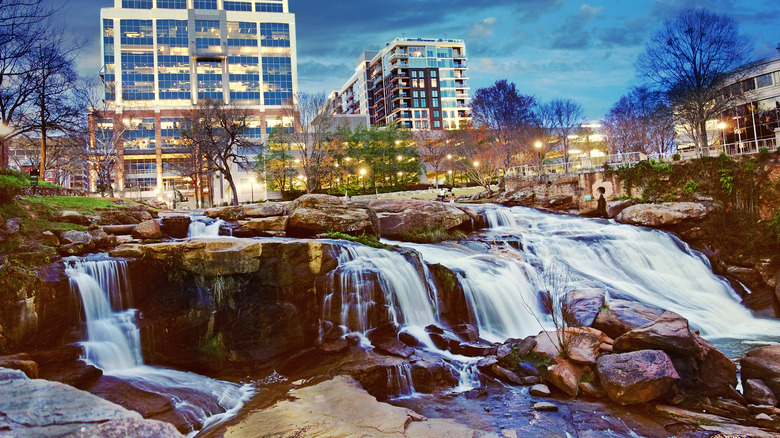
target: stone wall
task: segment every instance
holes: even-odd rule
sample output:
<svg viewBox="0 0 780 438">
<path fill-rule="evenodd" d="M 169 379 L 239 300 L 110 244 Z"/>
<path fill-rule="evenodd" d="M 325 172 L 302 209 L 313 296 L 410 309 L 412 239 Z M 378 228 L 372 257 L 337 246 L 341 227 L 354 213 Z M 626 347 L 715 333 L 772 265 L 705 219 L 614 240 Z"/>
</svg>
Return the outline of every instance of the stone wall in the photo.
<svg viewBox="0 0 780 438">
<path fill-rule="evenodd" d="M 608 177 L 603 172 L 582 173 L 575 176 L 548 178 L 542 181 L 525 177 L 510 175 L 506 177 L 506 191 L 533 191 L 537 199 L 551 199 L 561 196 L 571 196 L 573 207 L 582 211 L 596 210 L 600 187 L 605 188 L 605 197 L 608 202 L 625 196 L 640 197 L 642 193 L 635 189 L 627 190 L 621 182 L 618 176 L 614 174 Z"/>
</svg>

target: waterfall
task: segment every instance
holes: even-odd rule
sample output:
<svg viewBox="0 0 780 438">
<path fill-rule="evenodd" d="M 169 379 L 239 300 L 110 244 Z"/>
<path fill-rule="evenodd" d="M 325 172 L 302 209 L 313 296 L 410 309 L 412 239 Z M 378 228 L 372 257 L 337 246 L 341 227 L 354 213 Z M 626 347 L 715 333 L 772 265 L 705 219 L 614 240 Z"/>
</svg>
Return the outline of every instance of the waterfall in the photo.
<svg viewBox="0 0 780 438">
<path fill-rule="evenodd" d="M 546 317 L 541 310 L 533 280 L 537 274 L 524 262 L 519 254 L 517 259 L 476 252 L 458 245 L 430 245 L 393 242 L 400 245 L 414 249 L 421 253 L 426 262 L 440 264 L 454 272 L 462 287 L 467 301 L 472 322 L 479 330 L 480 337 L 490 342 L 502 342 L 509 338 L 518 338 L 536 334 L 543 328 L 550 328 L 545 323 Z"/>
<path fill-rule="evenodd" d="M 412 377 L 412 367 L 408 362 L 403 364 L 397 365 L 388 368 L 388 377 L 387 388 L 398 398 L 413 397 L 419 394 L 415 390 Z"/>
<path fill-rule="evenodd" d="M 521 236 L 525 255 L 540 279 L 560 264 L 566 266 L 569 277 L 570 290 L 581 284 L 597 284 L 604 288 L 613 296 L 626 296 L 637 301 L 666 310 L 671 310 L 688 319 L 693 327 L 700 329 L 704 336 L 745 338 L 780 333 L 780 321 L 754 317 L 749 310 L 740 304 L 739 297 L 726 280 L 714 275 L 707 259 L 670 233 L 596 219 L 587 219 L 546 213 L 523 207 L 513 207 L 512 211 L 516 218 L 515 233 Z"/>
<path fill-rule="evenodd" d="M 371 329 L 385 322 L 391 322 L 398 326 L 405 326 L 418 333 L 415 328 L 422 329 L 428 325 L 438 323 L 438 316 L 434 310 L 437 305 L 435 289 L 431 289 L 417 271 L 415 266 L 398 253 L 355 244 L 346 244 L 340 247 L 339 267 L 327 275 L 325 283 L 324 313 L 334 315 L 334 300 L 338 301 L 338 309 L 340 313 L 340 324 L 344 333 L 356 332 L 364 335 Z"/>
<path fill-rule="evenodd" d="M 222 219 L 210 220 L 204 216 L 197 216 L 192 218 L 189 226 L 188 237 L 220 237 L 220 228 L 224 223 Z"/>
<path fill-rule="evenodd" d="M 254 392 L 250 385 L 241 386 L 233 383 L 211 379 L 197 374 L 144 365 L 141 350 L 139 330 L 135 323 L 135 311 L 129 307 L 131 294 L 126 272 L 127 262 L 98 256 L 86 259 L 72 258 L 65 259 L 66 273 L 69 277 L 72 290 L 81 296 L 88 339 L 82 343 L 87 361 L 102 369 L 104 374 L 122 378 L 140 389 L 161 394 L 169 398 L 180 413 L 192 424 L 208 425 L 234 415 Z M 198 405 L 189 402 L 187 394 L 198 393 Z"/>
<path fill-rule="evenodd" d="M 506 208 L 491 208 L 489 209 L 483 210 L 490 228 L 507 227 L 516 227 L 516 220 L 510 209 Z"/>
</svg>

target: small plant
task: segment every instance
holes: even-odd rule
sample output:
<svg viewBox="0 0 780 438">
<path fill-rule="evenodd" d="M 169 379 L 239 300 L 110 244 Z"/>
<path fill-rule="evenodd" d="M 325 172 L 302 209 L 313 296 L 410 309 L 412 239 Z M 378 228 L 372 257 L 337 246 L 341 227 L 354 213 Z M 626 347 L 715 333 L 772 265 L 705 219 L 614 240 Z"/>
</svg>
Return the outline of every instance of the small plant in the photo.
<svg viewBox="0 0 780 438">
<path fill-rule="evenodd" d="M 205 340 L 199 347 L 199 351 L 213 358 L 219 359 L 223 359 L 226 355 L 226 346 L 224 345 L 223 336 L 221 332 Z"/>
<path fill-rule="evenodd" d="M 759 153 L 759 155 L 765 155 L 769 152 L 769 148 L 767 147 L 760 147 L 758 151 Z"/>
<path fill-rule="evenodd" d="M 719 169 L 720 176 L 719 180 L 722 188 L 726 194 L 731 195 L 734 189 L 734 178 L 731 174 L 731 169 Z"/>
<path fill-rule="evenodd" d="M 692 180 L 688 180 L 686 184 L 684 190 L 685 193 L 691 195 L 695 193 L 696 193 L 700 186 L 701 185 L 697 182 Z"/>
<path fill-rule="evenodd" d="M 681 157 L 681 154 L 679 153 L 675 153 L 672 157 L 673 161 L 680 161 Z"/>
<path fill-rule="evenodd" d="M 395 246 L 381 243 L 378 237 L 372 235 L 368 235 L 364 233 L 359 236 L 354 236 L 339 232 L 331 231 L 321 235 L 322 238 L 345 240 L 351 241 L 375 248 L 382 249 L 391 249 Z"/>
</svg>

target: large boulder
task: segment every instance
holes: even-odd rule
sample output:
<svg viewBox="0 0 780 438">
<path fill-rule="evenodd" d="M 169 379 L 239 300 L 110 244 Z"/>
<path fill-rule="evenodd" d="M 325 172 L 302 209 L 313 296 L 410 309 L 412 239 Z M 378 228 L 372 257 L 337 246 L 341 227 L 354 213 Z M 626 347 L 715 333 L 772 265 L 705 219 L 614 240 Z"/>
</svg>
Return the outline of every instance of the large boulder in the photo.
<svg viewBox="0 0 780 438">
<path fill-rule="evenodd" d="M 245 217 L 250 218 L 264 218 L 284 215 L 285 208 L 288 203 L 282 202 L 266 202 L 261 204 L 255 204 L 247 205 L 243 207 Z"/>
<path fill-rule="evenodd" d="M 613 346 L 615 352 L 622 352 L 652 349 L 663 350 L 671 356 L 681 378 L 681 384 L 686 390 L 703 395 L 733 395 L 735 386 L 737 382 L 736 365 L 715 347 L 690 329 L 687 320 L 674 312 L 666 311 L 653 322 L 629 332 L 615 339 Z"/>
<path fill-rule="evenodd" d="M 615 218 L 624 210 L 634 204 L 634 199 L 628 199 L 624 200 L 612 201 L 607 203 L 607 218 Z"/>
<path fill-rule="evenodd" d="M 234 206 L 232 207 L 226 207 L 209 209 L 204 212 L 204 215 L 208 217 L 213 219 L 218 218 L 227 221 L 233 221 L 245 219 L 245 215 L 243 207 L 239 206 Z"/>
<path fill-rule="evenodd" d="M 750 404 L 775 406 L 779 403 L 777 397 L 774 393 L 763 381 L 756 379 L 746 379 L 744 386 L 744 396 L 746 401 Z"/>
<path fill-rule="evenodd" d="M 65 210 L 67 211 L 61 211 L 58 221 L 61 222 L 69 223 L 86 226 L 92 222 L 90 218 L 79 212 Z"/>
<path fill-rule="evenodd" d="M 285 216 L 272 216 L 274 217 L 258 218 L 249 220 L 240 224 L 238 228 L 233 230 L 233 235 L 237 237 L 263 237 L 267 236 L 272 237 L 280 237 L 284 235 L 286 230 L 289 218 Z"/>
<path fill-rule="evenodd" d="M 776 396 L 780 396 L 780 345 L 773 345 L 756 348 L 749 351 L 745 356 L 739 360 L 741 367 L 741 377 L 744 384 L 747 380 L 754 379 L 763 381 L 766 386 L 769 387 Z"/>
<path fill-rule="evenodd" d="M 533 350 L 539 356 L 552 358 L 560 356 L 564 356 L 575 362 L 583 364 L 595 364 L 602 341 L 598 330 L 569 327 L 554 331 L 543 331 L 535 337 L 536 345 Z"/>
<path fill-rule="evenodd" d="M 448 231 L 471 223 L 471 216 L 460 207 L 442 202 L 418 200 L 399 199 L 397 200 L 379 200 L 373 201 L 368 205 L 376 214 L 379 219 L 381 226 L 382 237 L 394 239 L 400 239 L 403 234 L 413 232 L 427 228 L 442 228 Z"/>
<path fill-rule="evenodd" d="M 665 352 L 657 350 L 644 350 L 627 353 L 604 355 L 597 360 L 597 369 L 600 380 L 608 396 L 612 401 L 622 405 L 628 405 L 648 402 L 664 394 L 670 390 L 679 377 L 670 358 Z"/>
<path fill-rule="evenodd" d="M 182 436 L 169 424 L 143 419 L 141 415 L 93 395 L 61 383 L 28 378 L 21 371 L 0 369 L 0 429 L 10 436 L 62 436 L 82 433 L 77 436 L 104 436 L 99 434 L 84 434 L 88 428 L 116 421 L 130 420 L 134 423 L 132 436 L 178 437 Z"/>
<path fill-rule="evenodd" d="M 94 248 L 92 236 L 88 231 L 67 230 L 61 233 L 59 237 L 61 244 L 59 248 L 59 252 L 64 255 L 80 255 L 85 253 Z"/>
<path fill-rule="evenodd" d="M 530 190 L 520 190 L 516 191 L 509 191 L 501 194 L 496 201 L 498 203 L 507 206 L 533 206 L 535 201 L 535 193 Z"/>
<path fill-rule="evenodd" d="M 110 248 L 115 247 L 117 243 L 116 236 L 110 235 L 101 228 L 89 230 L 93 243 L 96 248 Z"/>
<path fill-rule="evenodd" d="M 192 219 L 188 216 L 169 216 L 161 219 L 161 231 L 172 238 L 182 239 L 188 237 L 189 227 Z"/>
<path fill-rule="evenodd" d="M 565 306 L 569 311 L 567 315 L 571 321 L 567 321 L 570 326 L 579 327 L 589 327 L 592 325 L 599 313 L 605 305 L 606 299 L 606 290 L 599 288 L 592 288 L 590 289 L 584 289 L 574 290 L 567 294 L 565 301 Z"/>
<path fill-rule="evenodd" d="M 552 385 L 572 397 L 575 397 L 579 391 L 579 382 L 582 375 L 581 369 L 567 359 L 556 357 L 551 360 L 547 367 L 543 370 L 542 375 L 544 381 Z"/>
<path fill-rule="evenodd" d="M 703 360 L 703 351 L 696 339 L 696 335 L 690 329 L 687 320 L 674 312 L 666 311 L 654 321 L 624 334 L 616 338 L 613 347 L 615 352 L 626 352 L 650 349 L 657 349 L 686 356 L 690 356 L 699 360 Z"/>
<path fill-rule="evenodd" d="M 675 203 L 653 204 L 640 204 L 627 207 L 616 216 L 616 221 L 622 223 L 652 227 L 662 227 L 680 224 L 685 221 L 696 221 L 701 220 L 707 216 L 713 209 L 708 206 L 700 203 L 686 202 L 673 202 Z"/>
<path fill-rule="evenodd" d="M 592 324 L 593 327 L 603 332 L 612 338 L 616 338 L 623 334 L 636 328 L 652 322 L 664 312 L 660 309 L 652 308 L 637 302 L 620 299 L 610 299 L 607 303 L 607 307 L 601 310 Z"/>
<path fill-rule="evenodd" d="M 325 195 L 309 194 L 301 197 L 287 206 L 287 209 L 290 213 L 286 231 L 289 236 L 296 237 L 310 237 L 329 232 L 338 232 L 355 236 L 359 236 L 364 234 L 378 237 L 380 233 L 380 223 L 375 213 L 366 206 L 337 197 Z"/>
<path fill-rule="evenodd" d="M 132 236 L 137 239 L 149 240 L 156 239 L 160 239 L 164 236 L 162 232 L 159 224 L 154 220 L 148 220 L 137 225 L 132 232 Z"/>
</svg>

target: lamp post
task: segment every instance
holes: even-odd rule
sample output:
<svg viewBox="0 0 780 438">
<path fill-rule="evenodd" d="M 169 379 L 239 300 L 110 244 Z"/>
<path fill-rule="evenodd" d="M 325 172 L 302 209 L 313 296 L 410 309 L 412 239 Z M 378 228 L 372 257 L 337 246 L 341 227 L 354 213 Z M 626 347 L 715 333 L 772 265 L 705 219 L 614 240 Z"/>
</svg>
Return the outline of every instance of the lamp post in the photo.
<svg viewBox="0 0 780 438">
<path fill-rule="evenodd" d="M 722 134 L 723 150 L 724 153 L 728 153 L 726 151 L 726 140 L 725 131 L 728 126 L 724 121 L 720 121 L 717 126 L 719 130 L 721 130 Z"/>
<path fill-rule="evenodd" d="M 360 178 L 362 181 L 362 185 L 365 190 L 365 180 L 364 178 L 367 173 L 367 169 L 363 168 L 359 170 Z"/>
<path fill-rule="evenodd" d="M 450 181 L 450 188 L 454 188 L 454 180 L 452 176 L 453 172 L 452 171 L 452 154 L 447 154 L 446 159 L 447 157 L 448 163 L 448 173 Z"/>
<path fill-rule="evenodd" d="M 543 145 L 541 141 L 537 141 L 533 144 L 537 152 L 538 158 L 538 168 L 539 180 L 542 181 L 543 177 L 543 154 L 542 149 Z"/>
</svg>

